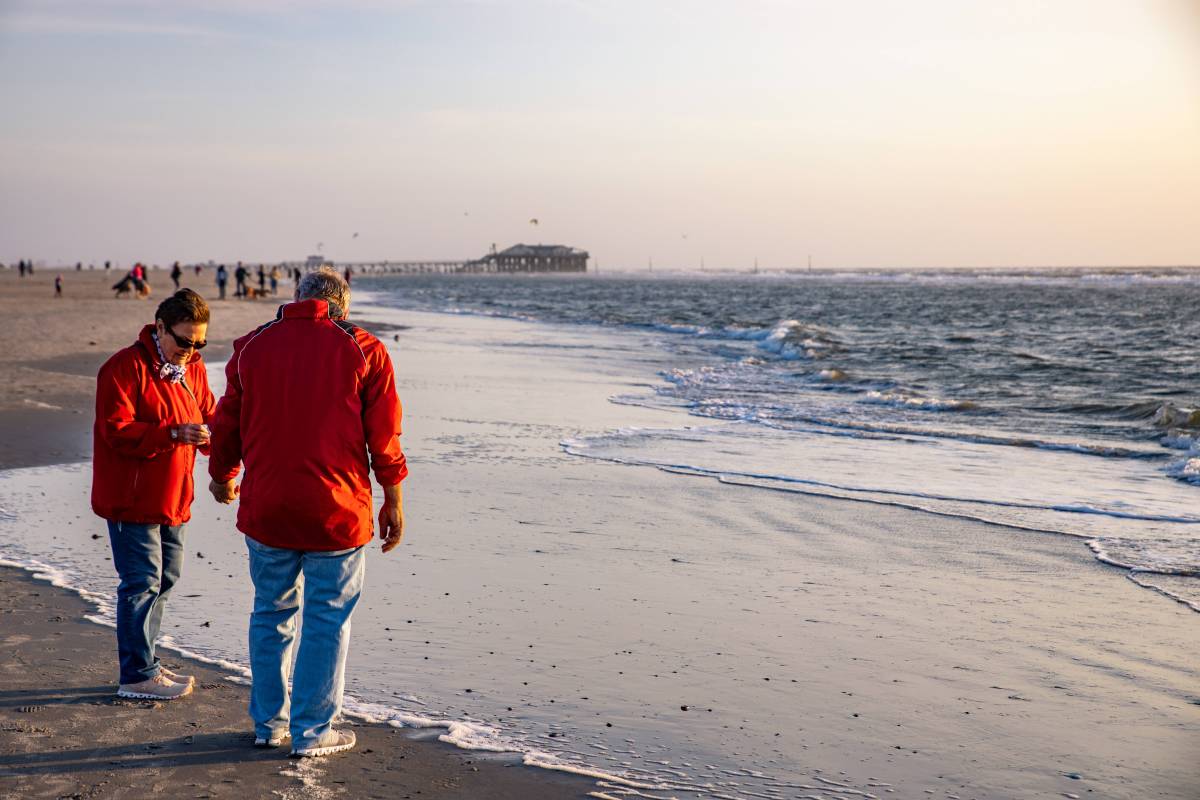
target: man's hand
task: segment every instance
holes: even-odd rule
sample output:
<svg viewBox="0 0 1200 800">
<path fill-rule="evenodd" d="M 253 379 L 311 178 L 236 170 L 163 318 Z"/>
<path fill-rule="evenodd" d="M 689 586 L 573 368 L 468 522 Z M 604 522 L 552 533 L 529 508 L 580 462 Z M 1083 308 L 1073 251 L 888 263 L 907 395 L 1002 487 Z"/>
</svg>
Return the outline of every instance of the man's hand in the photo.
<svg viewBox="0 0 1200 800">
<path fill-rule="evenodd" d="M 214 480 L 210 481 L 209 490 L 217 502 L 223 504 L 231 504 L 240 494 L 240 485 L 236 484 L 235 479 L 231 479 L 224 483 L 219 483 Z"/>
<path fill-rule="evenodd" d="M 402 540 L 404 528 L 404 517 L 402 507 L 402 495 L 400 483 L 390 487 L 385 487 L 385 499 L 379 513 L 379 536 L 382 541 L 382 552 L 387 553 L 396 547 Z"/>
</svg>

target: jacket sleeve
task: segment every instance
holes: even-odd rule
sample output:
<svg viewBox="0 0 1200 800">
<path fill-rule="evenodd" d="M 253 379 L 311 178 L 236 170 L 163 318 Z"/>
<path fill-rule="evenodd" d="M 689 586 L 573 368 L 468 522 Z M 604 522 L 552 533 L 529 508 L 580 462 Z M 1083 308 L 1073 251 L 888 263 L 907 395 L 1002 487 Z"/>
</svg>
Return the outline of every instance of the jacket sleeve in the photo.
<svg viewBox="0 0 1200 800">
<path fill-rule="evenodd" d="M 363 345 L 368 370 L 363 387 L 363 421 L 367 447 L 376 481 L 382 486 L 387 487 L 399 484 L 408 474 L 406 458 L 400 446 L 402 408 L 396 389 L 393 365 L 385 347 L 371 336 L 371 341 Z"/>
<path fill-rule="evenodd" d="M 226 367 L 227 384 L 225 393 L 212 412 L 210 424 L 210 446 L 209 469 L 210 476 L 219 483 L 224 483 L 236 477 L 239 472 L 242 454 L 240 430 L 240 416 L 242 400 L 242 390 L 238 373 L 238 365 L 240 357 L 240 346 L 235 342 L 235 350 Z"/>
<path fill-rule="evenodd" d="M 159 421 L 140 421 L 136 419 L 137 402 L 141 389 L 141 380 L 135 364 L 127 360 L 113 360 L 103 366 L 97 376 L 96 413 L 99 431 L 106 443 L 116 452 L 127 457 L 148 459 L 174 448 L 176 443 L 170 437 L 170 423 Z"/>
</svg>

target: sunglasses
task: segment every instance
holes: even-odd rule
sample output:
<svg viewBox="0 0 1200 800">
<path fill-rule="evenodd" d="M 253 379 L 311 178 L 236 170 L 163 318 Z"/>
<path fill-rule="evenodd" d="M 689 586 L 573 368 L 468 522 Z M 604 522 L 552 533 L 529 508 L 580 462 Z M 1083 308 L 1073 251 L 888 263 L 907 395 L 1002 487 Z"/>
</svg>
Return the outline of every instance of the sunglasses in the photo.
<svg viewBox="0 0 1200 800">
<path fill-rule="evenodd" d="M 202 350 L 207 344 L 206 340 L 196 342 L 178 335 L 164 324 L 163 328 L 174 340 L 181 349 L 187 349 Z"/>
</svg>

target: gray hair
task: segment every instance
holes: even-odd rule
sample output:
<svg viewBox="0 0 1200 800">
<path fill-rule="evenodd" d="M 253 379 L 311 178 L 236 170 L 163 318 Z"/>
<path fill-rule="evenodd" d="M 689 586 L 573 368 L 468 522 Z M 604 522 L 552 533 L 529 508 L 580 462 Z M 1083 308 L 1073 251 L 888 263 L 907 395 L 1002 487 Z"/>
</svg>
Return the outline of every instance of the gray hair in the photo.
<svg viewBox="0 0 1200 800">
<path fill-rule="evenodd" d="M 314 299 L 325 300 L 329 306 L 329 317 L 334 318 L 343 318 L 348 310 L 350 301 L 350 287 L 336 271 L 329 267 L 324 266 L 304 275 L 296 289 L 295 300 L 300 301 Z"/>
</svg>

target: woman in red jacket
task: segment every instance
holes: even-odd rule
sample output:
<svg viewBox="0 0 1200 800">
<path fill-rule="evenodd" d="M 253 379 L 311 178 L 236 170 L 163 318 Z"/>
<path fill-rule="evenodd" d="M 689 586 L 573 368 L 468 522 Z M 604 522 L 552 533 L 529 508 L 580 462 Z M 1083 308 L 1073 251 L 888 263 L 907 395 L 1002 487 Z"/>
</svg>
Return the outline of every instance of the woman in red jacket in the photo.
<svg viewBox="0 0 1200 800">
<path fill-rule="evenodd" d="M 199 352 L 204 347 L 210 314 L 206 302 L 191 289 L 182 289 L 158 306 L 154 323 L 143 328 L 136 342 L 113 355 L 98 373 L 94 433 L 92 504 L 94 512 L 107 521 L 114 562 L 120 578 L 117 607 L 117 634 L 120 663 L 119 697 L 174 699 L 191 693 L 194 678 L 173 673 L 160 664 L 154 650 L 166 601 L 181 572 L 184 551 L 183 536 L 193 499 L 193 470 L 197 448 L 207 449 L 209 434 L 207 424 L 216 405 Z"/>
</svg>

